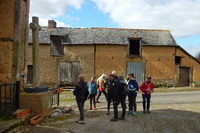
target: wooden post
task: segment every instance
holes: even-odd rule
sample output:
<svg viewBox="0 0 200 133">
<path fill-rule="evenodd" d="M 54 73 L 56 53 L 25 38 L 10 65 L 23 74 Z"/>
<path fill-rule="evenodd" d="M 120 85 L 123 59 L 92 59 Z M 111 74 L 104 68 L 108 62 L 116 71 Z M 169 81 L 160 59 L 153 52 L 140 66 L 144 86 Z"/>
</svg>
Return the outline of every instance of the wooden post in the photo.
<svg viewBox="0 0 200 133">
<path fill-rule="evenodd" d="M 32 51 L 33 67 L 33 88 L 41 86 L 40 85 L 40 55 L 39 40 L 39 30 L 41 30 L 41 28 L 39 24 L 39 20 L 38 17 L 32 17 L 32 23 L 30 23 L 30 27 L 32 30 L 32 43 L 33 43 L 32 47 Z"/>
</svg>

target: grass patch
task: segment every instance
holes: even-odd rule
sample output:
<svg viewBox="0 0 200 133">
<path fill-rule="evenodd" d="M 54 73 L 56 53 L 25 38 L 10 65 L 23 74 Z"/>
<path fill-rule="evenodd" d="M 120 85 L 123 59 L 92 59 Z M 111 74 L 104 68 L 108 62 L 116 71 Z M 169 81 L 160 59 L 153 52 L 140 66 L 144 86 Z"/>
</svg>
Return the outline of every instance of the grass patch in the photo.
<svg viewBox="0 0 200 133">
<path fill-rule="evenodd" d="M 76 101 L 75 98 L 71 98 L 67 99 L 60 99 L 60 102 L 75 102 Z"/>
<path fill-rule="evenodd" d="M 44 121 L 45 124 L 49 122 L 62 121 L 67 120 L 65 119 L 69 119 L 75 116 L 76 115 L 70 114 L 66 114 L 68 115 L 63 115 L 53 118 L 47 119 L 49 120 Z"/>
<path fill-rule="evenodd" d="M 1 116 L 0 119 L 0 124 L 2 122 L 9 121 L 15 119 L 14 117 L 10 116 Z"/>
</svg>

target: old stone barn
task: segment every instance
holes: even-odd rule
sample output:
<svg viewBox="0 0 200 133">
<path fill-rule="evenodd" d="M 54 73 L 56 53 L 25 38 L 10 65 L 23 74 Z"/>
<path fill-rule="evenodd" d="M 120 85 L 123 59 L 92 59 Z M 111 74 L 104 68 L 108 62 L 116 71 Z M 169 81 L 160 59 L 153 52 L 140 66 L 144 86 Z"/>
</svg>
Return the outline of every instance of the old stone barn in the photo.
<svg viewBox="0 0 200 133">
<path fill-rule="evenodd" d="M 151 75 L 155 84 L 158 86 L 189 86 L 193 83 L 200 82 L 200 62 L 199 62 L 185 50 L 178 45 L 171 34 L 169 30 L 157 30 L 135 29 L 102 28 L 70 28 L 56 27 L 56 22 L 51 20 L 48 27 L 43 27 L 40 33 L 40 50 L 41 68 L 40 72 L 41 78 L 41 83 L 44 85 L 54 86 L 73 85 L 77 82 L 77 77 L 80 73 L 85 76 L 88 81 L 92 75 L 99 76 L 102 74 L 110 74 L 114 69 L 118 75 L 124 75 L 130 72 L 134 72 L 137 80 L 140 84 L 144 80 L 147 75 Z M 29 44 L 28 75 L 28 83 L 31 84 L 33 79 L 31 77 L 32 73 L 31 49 L 32 45 L 31 32 L 29 35 Z"/>
</svg>

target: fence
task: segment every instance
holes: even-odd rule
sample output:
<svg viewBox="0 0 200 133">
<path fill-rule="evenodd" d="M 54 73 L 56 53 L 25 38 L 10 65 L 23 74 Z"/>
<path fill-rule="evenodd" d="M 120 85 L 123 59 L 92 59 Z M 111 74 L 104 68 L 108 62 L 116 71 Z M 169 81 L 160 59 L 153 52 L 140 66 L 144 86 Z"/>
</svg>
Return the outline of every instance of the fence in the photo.
<svg viewBox="0 0 200 133">
<path fill-rule="evenodd" d="M 19 108 L 19 95 L 20 85 L 20 81 L 15 82 L 17 83 L 10 83 L 0 84 L 0 113 L 2 113 L 14 111 Z"/>
</svg>

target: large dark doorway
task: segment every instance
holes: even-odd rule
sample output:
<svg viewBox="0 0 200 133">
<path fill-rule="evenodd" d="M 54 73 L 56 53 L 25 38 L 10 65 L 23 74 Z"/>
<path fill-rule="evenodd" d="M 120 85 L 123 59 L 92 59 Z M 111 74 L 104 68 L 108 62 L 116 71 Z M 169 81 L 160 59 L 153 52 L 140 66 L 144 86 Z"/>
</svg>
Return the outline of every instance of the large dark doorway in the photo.
<svg viewBox="0 0 200 133">
<path fill-rule="evenodd" d="M 179 67 L 179 86 L 181 87 L 190 86 L 190 74 L 191 76 L 190 71 L 190 67 Z"/>
</svg>

